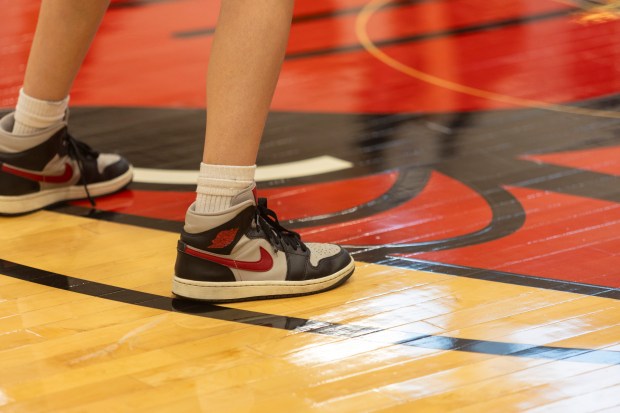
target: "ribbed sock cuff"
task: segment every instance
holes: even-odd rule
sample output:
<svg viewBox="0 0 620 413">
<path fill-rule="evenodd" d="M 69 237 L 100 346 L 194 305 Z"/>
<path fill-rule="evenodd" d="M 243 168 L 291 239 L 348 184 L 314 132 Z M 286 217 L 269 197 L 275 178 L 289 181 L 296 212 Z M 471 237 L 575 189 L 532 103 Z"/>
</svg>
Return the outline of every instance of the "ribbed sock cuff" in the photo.
<svg viewBox="0 0 620 413">
<path fill-rule="evenodd" d="M 216 213 L 228 209 L 233 198 L 254 183 L 256 166 L 240 166 L 216 165 L 201 163 L 197 189 L 197 196 L 195 207 L 197 213 Z"/>
<path fill-rule="evenodd" d="M 68 106 L 69 98 L 68 96 L 64 99 L 60 101 L 47 101 L 38 99 L 30 96 L 25 93 L 22 88 L 19 95 L 15 113 L 15 123 L 12 133 L 15 135 L 29 135 L 46 128 L 50 127 L 63 121 Z"/>
</svg>

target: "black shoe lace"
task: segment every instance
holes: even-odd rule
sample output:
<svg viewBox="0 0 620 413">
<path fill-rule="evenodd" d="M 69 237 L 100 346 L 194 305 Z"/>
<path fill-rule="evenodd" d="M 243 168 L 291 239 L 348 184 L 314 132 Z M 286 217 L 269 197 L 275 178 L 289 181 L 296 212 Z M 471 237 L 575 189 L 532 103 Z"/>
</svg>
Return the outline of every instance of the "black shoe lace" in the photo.
<svg viewBox="0 0 620 413">
<path fill-rule="evenodd" d="M 76 160 L 79 169 L 82 182 L 88 199 L 92 207 L 97 206 L 88 188 L 88 182 L 89 180 L 85 172 L 84 163 L 85 159 L 97 159 L 99 153 L 91 148 L 89 145 L 74 138 L 67 133 L 65 139 L 67 143 L 68 153 L 70 157 Z"/>
<path fill-rule="evenodd" d="M 287 245 L 294 249 L 301 249 L 302 252 L 307 252 L 308 250 L 307 246 L 301 241 L 301 237 L 297 232 L 291 231 L 283 227 L 279 222 L 275 212 L 267 208 L 267 198 L 259 198 L 256 210 L 256 215 L 255 220 L 257 227 L 263 231 L 269 243 L 273 246 L 275 252 L 280 247 Z"/>
</svg>

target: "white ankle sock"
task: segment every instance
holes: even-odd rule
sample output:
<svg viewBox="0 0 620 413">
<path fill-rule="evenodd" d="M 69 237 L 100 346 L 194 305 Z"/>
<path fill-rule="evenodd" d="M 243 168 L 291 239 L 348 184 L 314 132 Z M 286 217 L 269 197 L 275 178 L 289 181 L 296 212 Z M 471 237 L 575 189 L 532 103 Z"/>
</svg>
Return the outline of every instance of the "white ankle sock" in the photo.
<svg viewBox="0 0 620 413">
<path fill-rule="evenodd" d="M 197 196 L 195 207 L 197 213 L 215 213 L 228 209 L 233 198 L 254 183 L 254 179 L 256 166 L 240 166 L 214 165 L 201 163 L 197 189 Z"/>
<path fill-rule="evenodd" d="M 68 96 L 64 99 L 60 101 L 46 101 L 34 98 L 26 94 L 22 88 L 19 95 L 15 113 L 15 123 L 12 133 L 15 135 L 31 135 L 39 130 L 47 128 L 63 121 L 69 100 Z"/>
</svg>

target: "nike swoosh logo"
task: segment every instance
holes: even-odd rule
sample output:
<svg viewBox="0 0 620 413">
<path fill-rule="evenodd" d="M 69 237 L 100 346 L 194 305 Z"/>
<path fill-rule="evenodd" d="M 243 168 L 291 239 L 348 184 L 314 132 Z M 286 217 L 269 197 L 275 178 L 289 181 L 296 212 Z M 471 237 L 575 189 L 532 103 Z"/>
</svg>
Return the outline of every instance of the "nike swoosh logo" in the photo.
<svg viewBox="0 0 620 413">
<path fill-rule="evenodd" d="M 61 184 L 62 183 L 66 183 L 72 179 L 73 175 L 73 167 L 69 163 L 65 163 L 65 169 L 63 173 L 59 175 L 46 175 L 36 171 L 32 171 L 15 167 L 2 162 L 0 170 L 9 174 L 27 179 L 33 181 L 40 182 Z"/>
<path fill-rule="evenodd" d="M 185 244 L 184 252 L 195 257 L 226 266 L 230 268 L 235 268 L 241 270 L 256 272 L 265 272 L 271 270 L 273 267 L 273 257 L 262 247 L 260 247 L 260 260 L 252 262 L 229 259 L 207 253 L 203 251 L 195 249 Z"/>
</svg>

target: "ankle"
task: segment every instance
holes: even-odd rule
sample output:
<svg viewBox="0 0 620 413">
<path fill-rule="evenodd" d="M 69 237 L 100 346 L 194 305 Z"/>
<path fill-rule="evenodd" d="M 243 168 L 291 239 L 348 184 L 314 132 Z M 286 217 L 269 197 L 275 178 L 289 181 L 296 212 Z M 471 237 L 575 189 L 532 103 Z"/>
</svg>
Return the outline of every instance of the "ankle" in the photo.
<svg viewBox="0 0 620 413">
<path fill-rule="evenodd" d="M 216 213 L 230 208 L 233 198 L 238 195 L 252 185 L 253 186 L 256 166 L 238 166 L 216 165 L 201 163 L 200 172 L 198 180 L 197 193 L 195 208 L 198 214 Z"/>
</svg>

